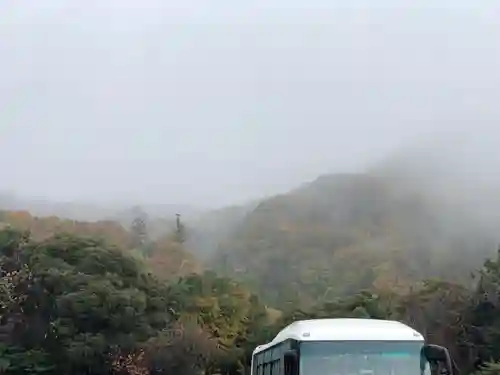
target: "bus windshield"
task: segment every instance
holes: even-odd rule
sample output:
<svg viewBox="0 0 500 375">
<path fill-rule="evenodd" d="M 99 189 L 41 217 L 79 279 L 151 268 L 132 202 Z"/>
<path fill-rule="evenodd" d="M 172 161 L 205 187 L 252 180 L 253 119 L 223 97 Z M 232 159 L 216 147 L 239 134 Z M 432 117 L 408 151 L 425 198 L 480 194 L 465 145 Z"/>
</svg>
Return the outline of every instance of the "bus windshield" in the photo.
<svg viewBox="0 0 500 375">
<path fill-rule="evenodd" d="M 430 375 L 429 364 L 421 360 L 421 350 L 423 342 L 414 341 L 410 342 L 367 341 L 325 342 L 302 342 L 300 346 L 300 375 L 422 375 Z M 421 372 L 421 362 L 423 367 Z"/>
</svg>

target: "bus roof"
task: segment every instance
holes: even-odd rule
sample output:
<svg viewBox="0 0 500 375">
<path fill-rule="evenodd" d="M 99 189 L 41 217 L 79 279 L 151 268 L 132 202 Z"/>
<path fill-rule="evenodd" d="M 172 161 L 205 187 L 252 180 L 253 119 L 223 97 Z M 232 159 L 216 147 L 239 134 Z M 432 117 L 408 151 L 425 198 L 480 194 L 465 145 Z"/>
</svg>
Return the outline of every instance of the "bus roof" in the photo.
<svg viewBox="0 0 500 375">
<path fill-rule="evenodd" d="M 412 328 L 402 323 L 396 321 L 372 319 L 315 319 L 313 320 L 307 320 L 297 321 L 287 326 L 277 334 L 277 335 L 270 343 L 258 346 L 254 351 L 254 354 L 283 341 L 290 339 L 301 341 L 424 341 L 423 336 Z"/>
</svg>

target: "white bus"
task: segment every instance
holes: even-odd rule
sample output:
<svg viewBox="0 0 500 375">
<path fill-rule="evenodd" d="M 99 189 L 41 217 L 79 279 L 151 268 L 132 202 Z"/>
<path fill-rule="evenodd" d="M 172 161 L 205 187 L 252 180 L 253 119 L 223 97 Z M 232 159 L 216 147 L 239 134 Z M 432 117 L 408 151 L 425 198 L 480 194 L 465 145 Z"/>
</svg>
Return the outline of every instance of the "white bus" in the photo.
<svg viewBox="0 0 500 375">
<path fill-rule="evenodd" d="M 452 363 L 448 351 L 443 347 L 426 344 L 422 335 L 410 327 L 396 321 L 369 319 L 314 319 L 294 322 L 280 331 L 270 343 L 258 346 L 252 354 L 251 375 L 429 375 L 437 370 L 441 374 L 452 375 Z"/>
</svg>

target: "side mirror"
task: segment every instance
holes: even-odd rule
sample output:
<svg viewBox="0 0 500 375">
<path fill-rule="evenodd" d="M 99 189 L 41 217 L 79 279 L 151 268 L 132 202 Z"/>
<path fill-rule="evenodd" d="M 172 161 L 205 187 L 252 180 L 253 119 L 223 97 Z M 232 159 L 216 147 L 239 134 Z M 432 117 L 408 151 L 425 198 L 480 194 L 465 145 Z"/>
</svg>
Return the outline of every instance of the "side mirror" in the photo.
<svg viewBox="0 0 500 375">
<path fill-rule="evenodd" d="M 430 345 L 425 345 L 422 349 L 422 357 L 426 359 L 429 363 L 432 369 L 433 367 L 438 369 L 440 375 L 453 375 L 453 366 L 450 355 L 447 349 L 443 347 L 436 345 L 432 345 L 428 344 Z"/>
<path fill-rule="evenodd" d="M 295 350 L 288 350 L 288 351 L 284 353 L 284 370 L 285 368 L 284 374 L 287 375 L 298 375 L 299 371 L 299 361 L 298 352 Z"/>
</svg>

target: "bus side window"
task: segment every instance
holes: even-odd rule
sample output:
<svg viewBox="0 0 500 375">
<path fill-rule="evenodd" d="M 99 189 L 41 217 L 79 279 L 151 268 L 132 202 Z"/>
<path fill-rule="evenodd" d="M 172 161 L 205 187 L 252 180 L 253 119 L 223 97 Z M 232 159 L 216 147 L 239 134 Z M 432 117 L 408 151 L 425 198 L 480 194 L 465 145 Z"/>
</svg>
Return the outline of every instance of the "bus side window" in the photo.
<svg viewBox="0 0 500 375">
<path fill-rule="evenodd" d="M 273 374 L 274 375 L 284 375 L 281 372 L 281 367 L 282 369 L 281 364 L 282 360 L 280 359 L 276 361 L 275 373 L 274 371 Z"/>
</svg>

